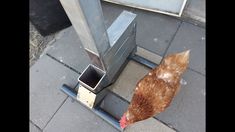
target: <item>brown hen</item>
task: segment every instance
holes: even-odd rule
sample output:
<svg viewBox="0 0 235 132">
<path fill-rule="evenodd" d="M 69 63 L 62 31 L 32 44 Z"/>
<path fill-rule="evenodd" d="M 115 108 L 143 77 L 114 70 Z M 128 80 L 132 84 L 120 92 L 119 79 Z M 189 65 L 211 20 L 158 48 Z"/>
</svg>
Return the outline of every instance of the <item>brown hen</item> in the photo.
<svg viewBox="0 0 235 132">
<path fill-rule="evenodd" d="M 178 92 L 180 87 L 180 83 L 181 77 L 183 73 L 187 68 L 189 61 L 189 50 L 183 52 L 169 55 L 163 59 L 163 60 L 159 66 L 153 69 L 138 82 L 135 89 L 133 97 L 127 110 L 123 115 L 120 121 L 120 124 L 121 128 L 125 128 L 125 127 L 138 121 L 144 120 L 154 116 L 165 110 L 170 104 L 173 98 Z"/>
</svg>

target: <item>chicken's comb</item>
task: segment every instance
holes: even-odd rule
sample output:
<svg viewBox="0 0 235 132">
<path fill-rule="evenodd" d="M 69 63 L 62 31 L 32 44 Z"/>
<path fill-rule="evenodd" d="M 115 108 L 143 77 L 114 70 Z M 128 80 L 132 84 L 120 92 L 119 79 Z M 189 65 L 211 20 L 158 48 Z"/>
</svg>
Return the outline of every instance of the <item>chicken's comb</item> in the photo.
<svg viewBox="0 0 235 132">
<path fill-rule="evenodd" d="M 127 125 L 126 126 L 127 119 L 126 118 L 126 114 L 124 113 L 119 122 L 120 124 L 120 126 L 123 130 Z"/>
</svg>

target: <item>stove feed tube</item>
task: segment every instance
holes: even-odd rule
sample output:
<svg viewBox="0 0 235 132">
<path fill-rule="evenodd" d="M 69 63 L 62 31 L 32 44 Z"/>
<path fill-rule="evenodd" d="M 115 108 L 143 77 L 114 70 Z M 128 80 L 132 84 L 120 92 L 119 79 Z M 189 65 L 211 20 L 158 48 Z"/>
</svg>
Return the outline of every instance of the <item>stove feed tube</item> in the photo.
<svg viewBox="0 0 235 132">
<path fill-rule="evenodd" d="M 84 70 L 91 71 L 98 68 L 98 69 L 102 70 L 102 73 L 105 73 L 105 77 L 101 79 L 102 85 L 103 87 L 107 86 L 112 83 L 116 80 L 120 73 L 127 63 L 128 56 L 132 55 L 136 50 L 136 22 L 135 17 L 136 19 L 136 14 L 127 11 L 123 11 L 106 31 L 103 14 L 101 6 L 100 0 L 60 0 L 61 3 L 64 9 L 79 37 L 85 50 L 87 53 L 93 65 L 93 69 L 89 68 Z M 93 92 L 97 92 L 103 88 L 92 88 L 87 84 L 82 83 L 84 86 Z M 84 71 L 83 74 L 90 73 L 85 71 Z M 79 78 L 81 82 L 81 77 L 79 77 Z M 87 82 L 84 79 L 83 82 Z"/>
<path fill-rule="evenodd" d="M 96 107 L 100 103 L 107 93 L 107 87 L 115 81 L 118 77 L 121 72 L 128 62 L 128 58 L 132 56 L 136 51 L 136 14 L 127 11 L 123 11 L 106 31 L 100 0 L 60 0 L 61 3 L 66 13 L 70 20 L 80 39 L 85 50 L 90 58 L 91 62 L 78 78 L 79 83 L 77 92 L 76 96 L 76 100 L 83 104 L 95 113 L 111 124 L 116 128 L 120 130 L 118 121 L 114 121 L 111 116 L 102 112 Z M 73 92 L 65 87 L 61 88 L 66 94 L 71 95 L 75 98 Z"/>
<path fill-rule="evenodd" d="M 106 86 L 104 85 L 108 83 L 105 81 L 106 73 L 102 70 L 95 66 L 91 64 L 88 65 L 88 66 L 79 77 L 78 80 L 80 84 L 81 85 L 82 85 L 88 89 L 94 92 L 98 92 L 99 91 L 104 87 Z"/>
<path fill-rule="evenodd" d="M 105 71 L 106 66 L 104 64 L 102 56 L 103 56 L 106 51 L 110 48 L 108 36 L 106 30 L 104 23 L 104 19 L 100 2 L 100 0 L 60 0 L 61 3 L 74 28 L 76 31 L 81 41 L 84 48 L 88 54 L 91 60 L 92 64 L 93 64 Z"/>
</svg>

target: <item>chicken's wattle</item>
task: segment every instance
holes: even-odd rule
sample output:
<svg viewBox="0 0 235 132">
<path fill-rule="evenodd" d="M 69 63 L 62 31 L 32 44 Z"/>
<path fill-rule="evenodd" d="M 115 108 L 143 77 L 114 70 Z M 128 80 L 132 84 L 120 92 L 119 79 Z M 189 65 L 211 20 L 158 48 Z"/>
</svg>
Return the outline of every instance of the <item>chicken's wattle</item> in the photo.
<svg viewBox="0 0 235 132">
<path fill-rule="evenodd" d="M 123 130 L 127 125 L 127 121 L 126 114 L 123 114 L 123 115 L 120 120 L 119 123 L 120 121 L 120 126 Z"/>
</svg>

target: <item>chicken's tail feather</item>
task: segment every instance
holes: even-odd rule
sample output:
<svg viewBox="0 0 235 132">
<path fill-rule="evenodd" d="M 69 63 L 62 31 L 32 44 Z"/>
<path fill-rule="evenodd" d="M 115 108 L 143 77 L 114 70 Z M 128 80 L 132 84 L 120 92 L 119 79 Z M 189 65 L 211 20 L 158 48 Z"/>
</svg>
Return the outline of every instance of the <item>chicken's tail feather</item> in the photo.
<svg viewBox="0 0 235 132">
<path fill-rule="evenodd" d="M 188 61 L 189 59 L 190 50 L 185 50 L 187 51 L 184 51 L 178 54 L 179 55 L 181 56 L 182 61 Z"/>
</svg>

